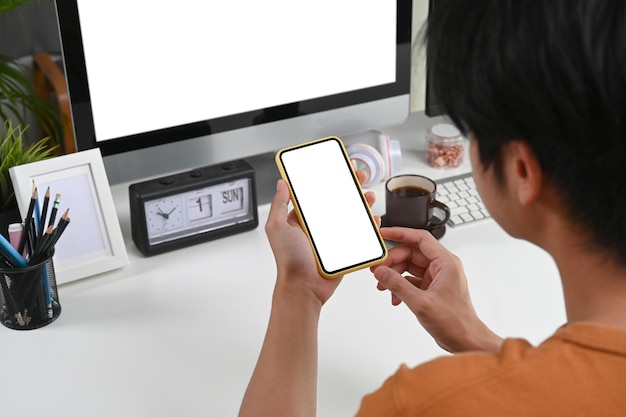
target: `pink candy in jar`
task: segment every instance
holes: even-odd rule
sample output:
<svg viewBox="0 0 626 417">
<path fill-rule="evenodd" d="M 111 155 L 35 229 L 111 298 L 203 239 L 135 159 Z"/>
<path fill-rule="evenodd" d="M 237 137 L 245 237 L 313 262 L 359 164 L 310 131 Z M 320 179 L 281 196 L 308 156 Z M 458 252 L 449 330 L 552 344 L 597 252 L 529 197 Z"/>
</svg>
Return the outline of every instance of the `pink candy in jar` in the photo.
<svg viewBox="0 0 626 417">
<path fill-rule="evenodd" d="M 427 160 L 430 166 L 435 167 L 456 167 L 462 164 L 464 152 L 464 139 L 459 130 L 454 125 L 442 123 L 431 127 L 427 133 L 426 137 L 428 145 L 428 149 Z"/>
</svg>

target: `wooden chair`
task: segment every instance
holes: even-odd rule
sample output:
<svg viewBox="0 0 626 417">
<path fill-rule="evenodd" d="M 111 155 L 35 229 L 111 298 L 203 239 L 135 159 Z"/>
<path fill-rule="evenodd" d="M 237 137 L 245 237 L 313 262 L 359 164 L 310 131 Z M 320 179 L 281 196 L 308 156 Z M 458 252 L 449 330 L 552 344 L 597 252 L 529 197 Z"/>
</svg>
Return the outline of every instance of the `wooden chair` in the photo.
<svg viewBox="0 0 626 417">
<path fill-rule="evenodd" d="M 37 95 L 44 100 L 48 100 L 52 97 L 55 99 L 59 110 L 62 133 L 62 153 L 68 154 L 76 152 L 76 146 L 71 115 L 67 86 L 64 74 L 48 53 L 34 53 L 33 62 L 33 67 L 34 85 Z"/>
</svg>

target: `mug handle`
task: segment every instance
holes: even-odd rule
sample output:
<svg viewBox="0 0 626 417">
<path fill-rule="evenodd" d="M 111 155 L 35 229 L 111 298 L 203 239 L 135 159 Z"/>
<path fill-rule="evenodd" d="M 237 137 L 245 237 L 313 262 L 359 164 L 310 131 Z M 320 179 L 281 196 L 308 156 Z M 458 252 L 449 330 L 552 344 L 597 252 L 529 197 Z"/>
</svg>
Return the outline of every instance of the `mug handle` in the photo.
<svg viewBox="0 0 626 417">
<path fill-rule="evenodd" d="M 430 204 L 432 208 L 433 207 L 439 208 L 441 210 L 445 213 L 444 218 L 438 222 L 433 223 L 431 218 L 426 226 L 427 230 L 435 229 L 443 225 L 449 220 L 450 216 L 450 210 L 448 206 L 441 202 L 436 200 L 432 200 Z"/>
</svg>

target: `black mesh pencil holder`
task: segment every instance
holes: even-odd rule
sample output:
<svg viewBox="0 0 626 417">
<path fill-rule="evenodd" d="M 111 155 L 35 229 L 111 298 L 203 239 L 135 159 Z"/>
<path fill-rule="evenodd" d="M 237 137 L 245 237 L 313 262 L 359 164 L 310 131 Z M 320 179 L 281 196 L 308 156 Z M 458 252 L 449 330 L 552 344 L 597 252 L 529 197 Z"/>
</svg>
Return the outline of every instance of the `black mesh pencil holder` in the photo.
<svg viewBox="0 0 626 417">
<path fill-rule="evenodd" d="M 60 315 L 61 309 L 58 296 L 52 255 L 40 263 L 22 268 L 16 268 L 0 267 L 0 320 L 5 327 L 17 330 L 27 330 L 36 329 L 50 324 Z"/>
</svg>

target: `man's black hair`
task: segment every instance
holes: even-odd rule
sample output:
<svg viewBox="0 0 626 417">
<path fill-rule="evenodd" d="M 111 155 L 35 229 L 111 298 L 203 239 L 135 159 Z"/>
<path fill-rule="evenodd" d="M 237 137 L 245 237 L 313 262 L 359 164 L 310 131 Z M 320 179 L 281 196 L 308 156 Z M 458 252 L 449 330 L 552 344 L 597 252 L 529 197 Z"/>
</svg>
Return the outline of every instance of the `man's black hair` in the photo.
<svg viewBox="0 0 626 417">
<path fill-rule="evenodd" d="M 446 113 L 461 130 L 476 137 L 481 163 L 485 169 L 492 167 L 501 180 L 502 175 L 500 157 L 502 146 L 509 141 L 522 140 L 532 147 L 547 178 L 559 192 L 570 212 L 571 218 L 588 232 L 596 246 L 605 250 L 626 266 L 626 0 L 437 0 L 429 15 L 426 31 L 427 58 L 436 96 Z"/>
</svg>

